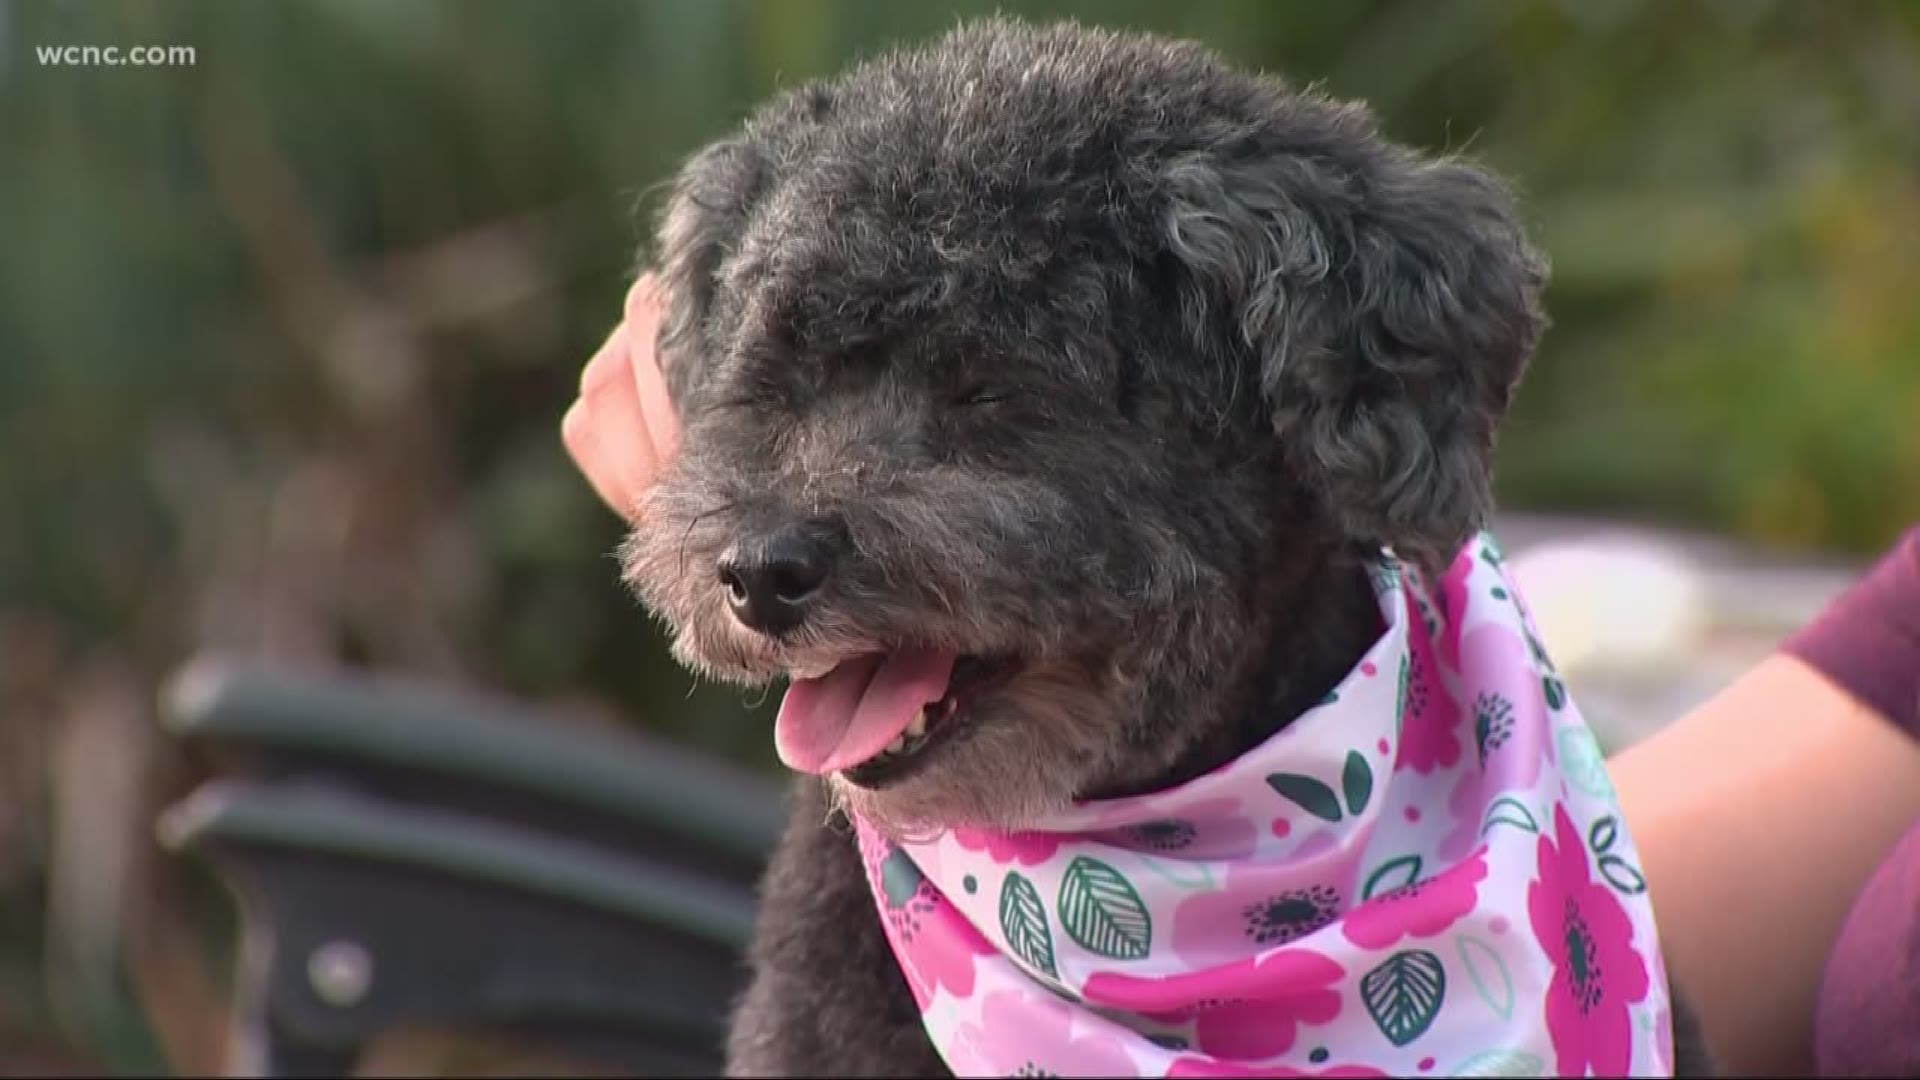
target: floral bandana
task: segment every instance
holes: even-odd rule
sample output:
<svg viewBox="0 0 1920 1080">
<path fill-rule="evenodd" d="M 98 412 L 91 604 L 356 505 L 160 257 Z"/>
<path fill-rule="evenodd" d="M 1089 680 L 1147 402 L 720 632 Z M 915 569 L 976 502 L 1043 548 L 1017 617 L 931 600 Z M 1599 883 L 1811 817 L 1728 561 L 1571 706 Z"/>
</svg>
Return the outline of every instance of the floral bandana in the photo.
<svg viewBox="0 0 1920 1080">
<path fill-rule="evenodd" d="M 1483 534 L 1460 555 L 1434 589 L 1389 557 L 1374 577 L 1386 629 L 1355 669 L 1324 699 L 1260 746 L 1213 772 L 1152 795 L 1081 804 L 1024 833 L 957 830 L 897 845 L 858 822 L 859 844 L 886 933 L 938 1051 L 958 1076 L 1173 1076 L 1672 1075 L 1669 1004 L 1650 902 L 1598 747 L 1549 662 L 1491 538 Z"/>
</svg>

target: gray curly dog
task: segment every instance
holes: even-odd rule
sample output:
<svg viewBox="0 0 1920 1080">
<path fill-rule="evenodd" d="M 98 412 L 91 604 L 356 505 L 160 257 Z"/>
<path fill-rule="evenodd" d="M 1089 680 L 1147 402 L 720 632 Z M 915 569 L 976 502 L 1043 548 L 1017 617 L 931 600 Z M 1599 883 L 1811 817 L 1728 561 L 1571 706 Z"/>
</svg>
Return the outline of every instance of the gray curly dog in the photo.
<svg viewBox="0 0 1920 1080">
<path fill-rule="evenodd" d="M 899 830 L 956 823 L 1013 827 L 1075 799 L 1145 792 L 1201 774 L 1260 742 L 1335 686 L 1375 638 L 1378 615 L 1365 568 L 1383 545 L 1428 568 L 1444 564 L 1488 515 L 1495 434 L 1542 329 L 1543 258 L 1526 241 L 1508 188 L 1468 162 L 1425 157 L 1380 138 L 1366 109 L 1232 70 L 1198 45 L 1077 27 L 986 21 L 787 93 L 683 167 L 663 221 L 659 258 L 670 306 L 661 350 L 684 436 L 624 552 L 627 578 L 672 632 L 676 657 L 707 675 L 752 686 L 913 645 L 959 654 L 948 696 L 905 745 L 850 763 L 794 734 L 792 754 L 839 766 L 799 779 L 789 826 L 764 884 L 764 911 L 728 1053 L 734 1075 L 946 1076 L 884 937 L 844 812 Z M 1706 1072 L 1696 1032 L 1682 1014 L 1683 1075 Z"/>
</svg>

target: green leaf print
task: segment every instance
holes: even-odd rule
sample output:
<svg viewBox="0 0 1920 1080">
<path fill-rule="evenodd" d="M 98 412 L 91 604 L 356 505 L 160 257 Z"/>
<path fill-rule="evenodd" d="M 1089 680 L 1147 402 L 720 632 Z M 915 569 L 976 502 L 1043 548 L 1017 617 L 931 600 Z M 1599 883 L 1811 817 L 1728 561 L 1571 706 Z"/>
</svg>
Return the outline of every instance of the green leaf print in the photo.
<svg viewBox="0 0 1920 1080">
<path fill-rule="evenodd" d="M 1058 898 L 1058 914 L 1064 930 L 1079 946 L 1104 957 L 1121 960 L 1145 959 L 1151 949 L 1152 925 L 1148 910 L 1130 882 L 1110 865 L 1081 855 L 1068 864 Z"/>
<path fill-rule="evenodd" d="M 1033 884 L 1020 873 L 1009 871 L 1003 883 L 999 904 L 999 916 L 1003 935 L 1017 956 L 1033 968 L 1051 977 L 1057 977 L 1051 937 L 1041 896 Z"/>
<path fill-rule="evenodd" d="M 1589 846 L 1596 855 L 1604 855 L 1610 850 L 1617 837 L 1617 821 L 1611 814 L 1596 820 L 1589 829 L 1588 840 Z"/>
<path fill-rule="evenodd" d="M 1606 770 L 1604 755 L 1592 733 L 1584 727 L 1569 727 L 1561 730 L 1556 737 L 1558 755 L 1568 782 L 1587 795 L 1604 800 L 1610 804 L 1616 802 L 1614 790 Z"/>
<path fill-rule="evenodd" d="M 1447 1075 L 1458 1077 L 1496 1077 L 1531 1078 L 1545 1075 L 1546 1062 L 1540 1057 L 1527 1051 L 1500 1049 L 1486 1051 L 1476 1054 L 1455 1066 Z"/>
<path fill-rule="evenodd" d="M 1189 890 L 1212 890 L 1215 886 L 1214 879 L 1205 861 L 1197 861 L 1189 864 L 1182 860 L 1163 860 L 1144 855 L 1139 857 L 1140 863 L 1148 870 L 1179 888 Z"/>
<path fill-rule="evenodd" d="M 1455 939 L 1462 965 L 1479 996 L 1502 1020 L 1511 1019 L 1514 1005 L 1514 990 L 1510 973 L 1496 949 L 1479 939 L 1462 935 Z"/>
<path fill-rule="evenodd" d="M 1539 826 L 1533 814 L 1526 806 L 1513 797 L 1502 795 L 1490 803 L 1484 816 L 1481 831 L 1483 837 L 1493 826 L 1502 824 L 1517 828 L 1528 833 L 1539 834 Z"/>
<path fill-rule="evenodd" d="M 1550 657 L 1530 627 L 1523 626 L 1522 631 L 1537 665 L 1543 674 L 1552 675 L 1557 673 Z"/>
<path fill-rule="evenodd" d="M 1431 606 L 1424 598 L 1416 596 L 1415 601 L 1428 637 L 1438 637 L 1440 630 L 1440 623 Z"/>
<path fill-rule="evenodd" d="M 1364 884 L 1362 897 L 1363 901 L 1410 884 L 1417 880 L 1422 868 L 1422 859 L 1417 853 L 1398 857 L 1382 864 L 1371 873 Z"/>
<path fill-rule="evenodd" d="M 1347 755 L 1343 770 L 1342 781 L 1348 812 L 1355 816 L 1360 815 L 1369 802 L 1373 787 L 1373 773 L 1364 756 L 1355 749 Z"/>
<path fill-rule="evenodd" d="M 1373 586 L 1377 595 L 1384 595 L 1393 591 L 1399 586 L 1401 574 L 1399 564 L 1390 559 L 1374 565 L 1373 570 Z"/>
<path fill-rule="evenodd" d="M 1267 776 L 1267 782 L 1277 793 L 1299 805 L 1313 815 L 1329 822 L 1338 822 L 1342 817 L 1342 810 L 1338 799 L 1330 787 L 1317 779 L 1303 775 L 1287 773 L 1274 773 Z"/>
<path fill-rule="evenodd" d="M 1396 738 L 1403 727 L 1410 690 L 1410 663 L 1408 654 L 1402 653 L 1397 682 L 1397 694 L 1395 714 L 1396 720 Z"/>
<path fill-rule="evenodd" d="M 1397 1047 L 1405 1047 L 1430 1027 L 1444 1000 L 1446 981 L 1444 968 L 1438 955 L 1422 950 L 1409 950 L 1394 954 L 1363 977 L 1360 984 L 1361 995 L 1367 1010 L 1383 1034 Z"/>
<path fill-rule="evenodd" d="M 1647 886 L 1643 874 L 1616 854 L 1607 854 L 1600 857 L 1598 863 L 1600 872 L 1611 887 L 1625 895 L 1637 895 L 1646 891 Z"/>
<path fill-rule="evenodd" d="M 1490 533 L 1482 532 L 1480 539 L 1482 546 L 1481 559 L 1491 566 L 1498 567 L 1504 562 L 1504 554 L 1495 537 Z"/>
<path fill-rule="evenodd" d="M 1567 700 L 1564 685 L 1560 679 L 1551 675 L 1543 677 L 1542 682 L 1543 693 L 1551 710 L 1558 711 L 1564 708 Z"/>
</svg>

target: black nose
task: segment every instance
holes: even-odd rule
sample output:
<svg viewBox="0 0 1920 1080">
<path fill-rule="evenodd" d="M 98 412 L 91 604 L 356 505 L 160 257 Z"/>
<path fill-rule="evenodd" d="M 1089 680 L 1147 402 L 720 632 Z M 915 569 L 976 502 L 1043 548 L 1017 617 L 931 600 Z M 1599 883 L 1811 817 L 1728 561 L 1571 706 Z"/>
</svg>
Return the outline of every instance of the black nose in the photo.
<svg viewBox="0 0 1920 1080">
<path fill-rule="evenodd" d="M 733 614 L 744 626 L 766 633 L 781 633 L 798 627 L 806 618 L 808 607 L 830 574 L 834 554 L 827 541 L 815 532 L 798 525 L 786 525 L 752 542 L 737 543 L 719 562 L 719 576 Z"/>
</svg>

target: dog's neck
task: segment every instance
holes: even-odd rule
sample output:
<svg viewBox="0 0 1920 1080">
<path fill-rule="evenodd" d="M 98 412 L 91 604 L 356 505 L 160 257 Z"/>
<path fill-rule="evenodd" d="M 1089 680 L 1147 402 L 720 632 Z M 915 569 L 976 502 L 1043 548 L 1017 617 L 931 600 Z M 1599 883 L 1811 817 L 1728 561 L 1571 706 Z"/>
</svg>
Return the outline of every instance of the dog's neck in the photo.
<svg viewBox="0 0 1920 1080">
<path fill-rule="evenodd" d="M 1329 573 L 1322 567 L 1293 584 L 1285 611 L 1271 614 L 1264 655 L 1212 724 L 1197 734 L 1166 770 L 1145 782 L 1117 785 L 1097 793 L 1094 797 L 1123 797 L 1165 789 L 1212 771 L 1264 742 L 1325 697 L 1359 662 L 1381 633 L 1380 607 L 1364 567 L 1354 564 Z"/>
</svg>

